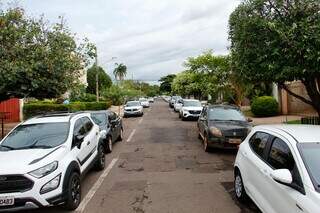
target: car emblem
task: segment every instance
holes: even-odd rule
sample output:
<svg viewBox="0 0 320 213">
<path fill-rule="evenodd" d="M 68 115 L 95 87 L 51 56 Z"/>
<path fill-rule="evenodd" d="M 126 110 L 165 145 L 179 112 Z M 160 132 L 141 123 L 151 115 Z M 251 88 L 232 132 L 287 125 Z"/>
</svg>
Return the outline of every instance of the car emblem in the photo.
<svg viewBox="0 0 320 213">
<path fill-rule="evenodd" d="M 236 132 L 233 132 L 233 136 L 236 136 Z"/>
<path fill-rule="evenodd" d="M 0 176 L 0 181 L 6 181 L 7 179 L 8 178 L 4 176 Z"/>
</svg>

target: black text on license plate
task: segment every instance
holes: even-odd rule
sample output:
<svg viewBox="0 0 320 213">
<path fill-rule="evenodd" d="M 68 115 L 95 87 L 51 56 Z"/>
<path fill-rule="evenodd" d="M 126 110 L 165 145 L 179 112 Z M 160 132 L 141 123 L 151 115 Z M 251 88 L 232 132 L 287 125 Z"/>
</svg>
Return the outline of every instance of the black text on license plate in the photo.
<svg viewBox="0 0 320 213">
<path fill-rule="evenodd" d="M 0 206 L 9 206 L 14 205 L 14 198 L 12 197 L 0 197 Z"/>
</svg>

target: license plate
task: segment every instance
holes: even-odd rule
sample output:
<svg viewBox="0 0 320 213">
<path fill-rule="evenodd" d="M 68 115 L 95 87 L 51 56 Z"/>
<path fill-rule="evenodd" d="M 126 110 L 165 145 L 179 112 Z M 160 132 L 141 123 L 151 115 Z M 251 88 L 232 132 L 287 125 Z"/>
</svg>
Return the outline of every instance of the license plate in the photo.
<svg viewBox="0 0 320 213">
<path fill-rule="evenodd" d="M 10 206 L 14 205 L 14 197 L 0 197 L 0 206 Z"/>
<path fill-rule="evenodd" d="M 243 141 L 240 139 L 229 139 L 229 143 L 234 144 L 239 144 Z"/>
</svg>

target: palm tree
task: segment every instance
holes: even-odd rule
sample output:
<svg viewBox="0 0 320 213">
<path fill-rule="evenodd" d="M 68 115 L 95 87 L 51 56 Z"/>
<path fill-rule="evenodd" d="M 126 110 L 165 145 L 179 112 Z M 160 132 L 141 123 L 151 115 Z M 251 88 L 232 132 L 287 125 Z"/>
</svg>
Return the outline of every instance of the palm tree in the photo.
<svg viewBox="0 0 320 213">
<path fill-rule="evenodd" d="M 124 80 L 124 78 L 127 74 L 127 66 L 122 63 L 118 64 L 119 63 L 114 64 L 116 65 L 116 67 L 113 72 L 114 76 L 115 76 L 116 80 L 120 80 L 120 81 Z"/>
</svg>

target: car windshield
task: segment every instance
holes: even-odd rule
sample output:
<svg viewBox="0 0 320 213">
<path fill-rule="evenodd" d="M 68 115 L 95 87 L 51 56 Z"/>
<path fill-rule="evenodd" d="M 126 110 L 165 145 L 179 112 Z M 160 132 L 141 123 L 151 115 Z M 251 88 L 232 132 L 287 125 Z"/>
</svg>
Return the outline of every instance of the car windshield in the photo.
<svg viewBox="0 0 320 213">
<path fill-rule="evenodd" d="M 181 99 L 181 96 L 172 96 L 172 99 L 175 100 Z"/>
<path fill-rule="evenodd" d="M 319 156 L 320 150 L 320 143 L 299 143 L 298 145 L 300 153 L 301 153 L 304 163 L 313 182 L 318 192 L 320 192 L 320 171 L 319 167 L 320 161 L 320 154 Z"/>
<path fill-rule="evenodd" d="M 202 102 L 198 101 L 194 100 L 196 101 L 183 101 L 184 108 L 185 107 L 202 107 L 201 103 Z"/>
<path fill-rule="evenodd" d="M 140 98 L 139 101 L 146 101 L 148 100 L 144 98 Z"/>
<path fill-rule="evenodd" d="M 125 105 L 129 107 L 134 106 L 140 106 L 140 102 L 136 101 L 132 102 L 129 102 Z"/>
<path fill-rule="evenodd" d="M 0 145 L 0 151 L 4 151 L 20 149 L 44 148 L 52 148 L 60 145 L 64 143 L 67 138 L 69 130 L 69 124 L 66 122 L 61 122 L 57 123 L 41 123 L 35 124 L 21 125 L 14 129 L 4 140 Z"/>
<path fill-rule="evenodd" d="M 227 108 L 211 108 L 209 111 L 209 120 L 223 120 L 242 121 L 246 121 L 246 119 L 243 114 L 239 111 L 235 109 Z"/>
<path fill-rule="evenodd" d="M 91 116 L 93 120 L 97 125 L 102 126 L 106 125 L 107 123 L 107 117 L 105 113 L 92 113 Z"/>
</svg>

